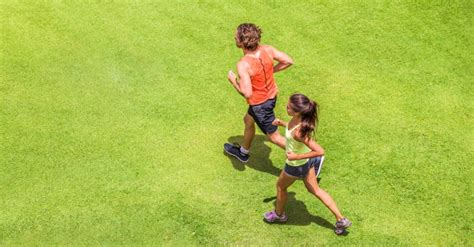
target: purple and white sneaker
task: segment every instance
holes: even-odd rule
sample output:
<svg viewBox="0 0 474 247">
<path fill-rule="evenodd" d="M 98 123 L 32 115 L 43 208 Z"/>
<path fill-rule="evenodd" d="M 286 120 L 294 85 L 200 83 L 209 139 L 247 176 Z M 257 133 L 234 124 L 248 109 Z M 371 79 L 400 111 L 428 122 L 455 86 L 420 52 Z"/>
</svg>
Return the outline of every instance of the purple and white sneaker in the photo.
<svg viewBox="0 0 474 247">
<path fill-rule="evenodd" d="M 276 212 L 274 211 L 270 211 L 272 212 L 268 212 L 263 215 L 264 216 L 264 220 L 268 223 L 285 223 L 288 219 L 287 215 L 284 212 L 282 216 L 278 216 Z"/>
<path fill-rule="evenodd" d="M 336 222 L 335 227 L 336 225 L 335 233 L 338 235 L 340 235 L 344 233 L 346 229 L 352 225 L 352 222 L 350 221 L 346 218 L 342 218 L 342 219 Z"/>
</svg>

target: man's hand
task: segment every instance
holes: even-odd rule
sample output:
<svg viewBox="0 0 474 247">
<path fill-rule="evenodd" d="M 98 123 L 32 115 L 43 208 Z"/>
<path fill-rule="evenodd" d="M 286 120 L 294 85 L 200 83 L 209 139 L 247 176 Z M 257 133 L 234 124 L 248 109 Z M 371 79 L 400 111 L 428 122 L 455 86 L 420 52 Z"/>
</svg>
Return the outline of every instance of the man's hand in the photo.
<svg viewBox="0 0 474 247">
<path fill-rule="evenodd" d="M 237 78 L 233 71 L 231 70 L 229 70 L 228 75 L 228 79 L 230 83 L 234 85 L 237 84 Z"/>
<path fill-rule="evenodd" d="M 294 160 L 298 160 L 299 158 L 298 159 L 298 154 L 296 154 L 294 153 L 290 151 L 286 153 L 287 159 L 291 161 Z"/>
</svg>

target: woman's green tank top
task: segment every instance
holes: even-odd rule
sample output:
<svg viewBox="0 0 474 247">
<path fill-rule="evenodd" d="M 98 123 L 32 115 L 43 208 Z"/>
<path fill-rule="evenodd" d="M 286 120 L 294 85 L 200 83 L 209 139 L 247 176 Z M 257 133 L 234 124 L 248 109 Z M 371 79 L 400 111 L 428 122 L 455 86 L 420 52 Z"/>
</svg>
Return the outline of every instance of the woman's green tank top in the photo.
<svg viewBox="0 0 474 247">
<path fill-rule="evenodd" d="M 286 152 L 290 151 L 294 153 L 299 154 L 307 153 L 311 151 L 311 149 L 305 145 L 305 144 L 294 139 L 292 133 L 294 130 L 300 126 L 300 123 L 290 130 L 288 130 L 288 126 L 287 125 L 285 133 L 286 143 Z M 286 159 L 286 163 L 291 166 L 299 166 L 305 164 L 309 159 L 294 160 L 290 161 L 291 160 Z"/>
</svg>

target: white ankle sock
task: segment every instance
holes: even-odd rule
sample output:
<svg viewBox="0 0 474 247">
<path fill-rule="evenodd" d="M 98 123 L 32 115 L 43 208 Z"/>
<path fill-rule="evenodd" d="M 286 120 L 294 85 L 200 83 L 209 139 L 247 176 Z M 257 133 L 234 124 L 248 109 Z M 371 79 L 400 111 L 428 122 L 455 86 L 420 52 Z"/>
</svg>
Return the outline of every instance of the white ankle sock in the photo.
<svg viewBox="0 0 474 247">
<path fill-rule="evenodd" d="M 244 154 L 249 154 L 249 150 L 246 149 L 242 147 L 240 147 L 240 152 Z"/>
</svg>

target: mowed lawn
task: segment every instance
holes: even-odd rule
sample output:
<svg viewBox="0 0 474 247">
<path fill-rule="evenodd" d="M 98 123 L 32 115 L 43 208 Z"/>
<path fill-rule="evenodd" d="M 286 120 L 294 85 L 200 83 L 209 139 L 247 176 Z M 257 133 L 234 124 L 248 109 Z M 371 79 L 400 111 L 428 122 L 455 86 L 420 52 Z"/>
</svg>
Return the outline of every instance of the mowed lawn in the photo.
<svg viewBox="0 0 474 247">
<path fill-rule="evenodd" d="M 200 1 L 17 1 L 1 0 L 0 9 L 0 245 L 278 245 L 329 245 L 474 246 L 473 146 L 473 1 Z M 226 80 L 226 75 L 243 53 L 235 46 L 233 36 L 236 27 L 243 22 L 254 22 L 263 29 L 263 43 L 268 43 L 289 54 L 296 61 L 293 67 L 275 75 L 280 91 L 276 109 L 277 116 L 287 120 L 285 105 L 292 92 L 303 92 L 321 104 L 317 139 L 327 152 L 320 185 L 332 195 L 343 213 L 354 222 L 346 236 L 335 236 L 332 227 L 335 221 L 331 213 L 298 182 L 291 187 L 286 210 L 289 216 L 288 224 L 270 225 L 262 222 L 262 214 L 274 207 L 275 183 L 284 162 L 284 152 L 272 144 L 258 130 L 248 165 L 243 165 L 223 154 L 223 143 L 241 141 L 246 104 Z"/>
</svg>

